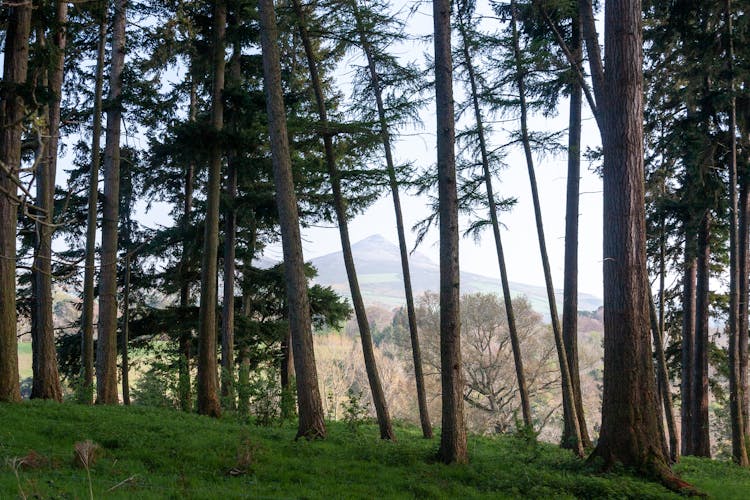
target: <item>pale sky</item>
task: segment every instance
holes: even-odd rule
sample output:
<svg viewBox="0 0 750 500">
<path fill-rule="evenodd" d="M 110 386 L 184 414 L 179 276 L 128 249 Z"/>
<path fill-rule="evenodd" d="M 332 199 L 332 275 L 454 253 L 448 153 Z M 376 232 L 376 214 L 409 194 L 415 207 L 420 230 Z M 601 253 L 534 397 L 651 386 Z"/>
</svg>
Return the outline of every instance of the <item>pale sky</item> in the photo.
<svg viewBox="0 0 750 500">
<path fill-rule="evenodd" d="M 544 286 L 544 281 L 527 168 L 521 146 L 507 152 L 508 168 L 492 183 L 496 193 L 503 197 L 517 196 L 518 202 L 512 211 L 501 215 L 501 222 L 507 227 L 501 231 L 510 281 Z M 581 170 L 579 234 L 579 291 L 602 297 L 602 206 L 601 181 L 584 160 Z M 535 168 L 539 189 L 547 247 L 555 288 L 562 288 L 563 279 L 566 183 L 567 158 L 565 154 L 556 157 L 535 158 Z M 404 130 L 409 136 L 397 143 L 395 151 L 396 161 L 413 161 L 420 169 L 436 163 L 434 105 L 422 111 L 423 127 L 417 130 Z M 350 221 L 352 243 L 374 234 L 380 234 L 397 245 L 392 199 L 389 193 L 360 216 Z M 460 265 L 463 270 L 489 276 L 500 277 L 491 230 L 486 230 L 479 245 L 471 239 L 461 239 Z M 304 254 L 306 259 L 341 250 L 338 229 L 334 226 L 330 228 L 311 228 L 303 231 Z M 401 195 L 406 228 L 428 215 L 427 200 L 410 193 Z M 566 130 L 568 120 L 568 101 L 560 101 L 558 116 L 548 119 L 538 116 L 530 118 L 530 130 Z M 414 34 L 423 34 L 432 32 L 431 3 L 425 2 L 409 23 L 408 32 Z M 585 104 L 582 151 L 599 146 L 599 132 Z M 433 230 L 418 249 L 437 262 L 439 249 L 437 230 Z M 398 53 L 413 57 L 432 50 L 431 43 L 423 46 L 393 49 Z M 499 131 L 489 141 L 496 145 L 507 142 L 507 137 Z M 268 249 L 267 257 L 280 259 L 281 252 L 279 247 Z M 519 122 L 509 122 L 502 125 L 510 131 L 520 128 Z M 416 236 L 408 231 L 407 240 L 412 248 Z M 348 61 L 340 70 L 342 77 L 346 74 Z M 460 85 L 454 83 L 454 89 L 458 93 Z"/>
</svg>

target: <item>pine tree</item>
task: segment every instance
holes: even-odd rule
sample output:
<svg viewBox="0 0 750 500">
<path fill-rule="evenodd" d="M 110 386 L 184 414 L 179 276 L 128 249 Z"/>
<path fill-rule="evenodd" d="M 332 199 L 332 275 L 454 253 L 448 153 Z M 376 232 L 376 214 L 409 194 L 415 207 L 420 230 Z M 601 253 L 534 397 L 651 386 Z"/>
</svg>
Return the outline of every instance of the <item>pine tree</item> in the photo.
<svg viewBox="0 0 750 500">
<path fill-rule="evenodd" d="M 436 107 L 437 135 L 437 166 L 438 176 L 440 228 L 440 341 L 442 404 L 442 431 L 438 457 L 445 463 L 466 463 L 468 459 L 463 404 L 464 384 L 461 359 L 459 302 L 460 296 L 459 283 L 458 210 L 455 151 L 455 126 L 452 79 L 453 71 L 451 43 L 451 6 L 448 0 L 433 0 Z"/>
<path fill-rule="evenodd" d="M 333 141 L 333 132 L 330 128 L 318 62 L 313 51 L 312 42 L 306 24 L 306 17 L 299 0 L 291 0 L 297 18 L 298 26 L 305 51 L 321 128 L 326 166 L 333 194 L 334 204 L 340 235 L 345 265 L 362 344 L 366 370 L 380 430 L 381 439 L 395 439 L 390 416 L 375 358 L 371 331 L 357 277 L 349 234 L 346 207 L 347 202 L 344 198 L 341 185 L 341 174 L 336 162 Z"/>
<path fill-rule="evenodd" d="M 17 195 L 18 189 L 18 174 L 21 164 L 21 138 L 26 107 L 23 95 L 23 87 L 27 78 L 32 5 L 29 1 L 8 7 L 8 22 L 5 34 L 5 50 L 3 68 L 4 89 L 0 105 L 0 401 L 20 401 L 17 341 L 16 288 L 16 234 L 17 212 L 20 200 Z"/>
<path fill-rule="evenodd" d="M 217 135 L 211 146 L 208 176 L 205 225 L 201 266 L 201 284 L 199 322 L 198 372 L 197 379 L 198 384 L 197 397 L 198 413 L 218 418 L 222 414 L 218 397 L 219 383 L 217 378 L 216 319 L 217 297 L 217 269 L 219 234 L 219 210 L 221 173 L 223 158 L 222 146 L 218 136 L 224 125 L 222 94 L 224 89 L 225 69 L 225 41 L 227 8 L 224 0 L 216 0 L 213 4 L 213 27 L 212 52 L 213 80 L 211 102 L 211 126 Z"/>
<path fill-rule="evenodd" d="M 304 270 L 297 204 L 293 181 L 284 103 L 282 95 L 281 74 L 276 17 L 272 0 L 259 0 L 259 15 L 267 109 L 277 206 L 281 228 L 285 273 L 287 301 L 296 375 L 298 410 L 299 419 L 297 437 L 304 437 L 308 439 L 325 438 L 326 434 L 314 356 L 308 295 Z"/>
<path fill-rule="evenodd" d="M 102 222 L 102 241 L 99 292 L 99 312 L 96 362 L 97 382 L 97 395 L 96 402 L 100 404 L 116 404 L 118 400 L 116 358 L 117 354 L 117 266 L 119 205 L 120 163 L 120 137 L 122 110 L 121 96 L 122 92 L 122 76 L 125 59 L 126 15 L 127 0 L 116 0 L 112 36 L 109 93 L 107 107 L 106 141 L 104 157 L 104 192 Z"/>
</svg>

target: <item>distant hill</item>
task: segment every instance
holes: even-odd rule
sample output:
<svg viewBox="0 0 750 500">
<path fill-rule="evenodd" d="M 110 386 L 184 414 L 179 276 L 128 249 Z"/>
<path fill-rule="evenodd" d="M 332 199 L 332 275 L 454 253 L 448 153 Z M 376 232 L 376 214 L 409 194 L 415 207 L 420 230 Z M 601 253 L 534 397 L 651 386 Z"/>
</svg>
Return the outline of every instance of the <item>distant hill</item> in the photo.
<svg viewBox="0 0 750 500">
<path fill-rule="evenodd" d="M 399 247 L 379 235 L 373 235 L 353 244 L 352 248 L 361 289 L 367 305 L 379 305 L 389 307 L 401 306 L 405 300 L 404 296 Z M 342 253 L 336 252 L 312 259 L 312 264 L 319 270 L 315 283 L 331 287 L 343 296 L 349 296 L 349 288 Z M 414 292 L 417 297 L 427 291 L 437 291 L 439 287 L 439 265 L 423 254 L 416 252 L 410 256 L 410 267 Z M 501 293 L 500 279 L 467 272 L 461 272 L 461 293 L 483 292 L 488 293 Z M 549 316 L 545 287 L 512 282 L 510 286 L 512 295 L 526 295 L 534 308 L 545 316 Z M 602 300 L 598 297 L 588 294 L 580 294 L 578 308 L 582 311 L 593 311 L 601 306 Z M 556 290 L 559 308 L 562 304 L 562 290 Z M 487 264 L 495 267 L 496 261 Z"/>
</svg>

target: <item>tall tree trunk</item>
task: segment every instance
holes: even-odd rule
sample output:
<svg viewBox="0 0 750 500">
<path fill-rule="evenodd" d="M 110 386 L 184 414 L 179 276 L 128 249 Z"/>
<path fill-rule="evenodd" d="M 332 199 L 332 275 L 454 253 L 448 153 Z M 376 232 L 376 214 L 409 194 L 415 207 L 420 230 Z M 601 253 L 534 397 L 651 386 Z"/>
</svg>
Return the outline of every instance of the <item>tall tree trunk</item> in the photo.
<svg viewBox="0 0 750 500">
<path fill-rule="evenodd" d="M 102 104 L 107 26 L 107 3 L 102 0 L 102 7 L 99 13 L 98 41 L 94 104 L 91 158 L 89 181 L 85 260 L 81 322 L 81 348 L 82 386 L 80 396 L 80 401 L 86 404 L 91 404 L 93 395 L 94 361 L 93 316 L 94 310 L 96 238 L 97 228 L 99 172 L 101 157 Z"/>
<path fill-rule="evenodd" d="M 322 403 L 319 390 L 314 353 L 309 302 L 302 250 L 297 203 L 293 182 L 285 110 L 282 93 L 278 32 L 273 0 L 258 0 L 265 89 L 277 206 L 281 229 L 288 310 L 295 364 L 299 420 L 297 437 L 322 438 L 326 436 Z"/>
<path fill-rule="evenodd" d="M 366 35 L 356 0 L 353 3 L 359 39 L 368 62 L 368 68 L 376 104 L 384 149 L 391 193 L 393 199 L 397 230 L 409 328 L 420 422 L 424 438 L 433 438 L 433 433 L 429 415 L 425 387 L 422 361 L 414 302 L 404 225 L 398 184 L 392 152 L 389 130 L 382 94 L 383 92 L 372 49 Z"/>
<path fill-rule="evenodd" d="M 682 455 L 693 455 L 694 451 L 693 424 L 693 407 L 692 398 L 694 393 L 693 388 L 694 383 L 692 366 L 694 358 L 695 342 L 696 299 L 697 263 L 695 244 L 695 234 L 688 228 L 686 232 L 683 285 L 683 299 L 681 366 L 681 429 Z"/>
<path fill-rule="evenodd" d="M 329 130 L 326 106 L 318 65 L 306 25 L 306 17 L 299 0 L 292 0 L 297 19 L 300 34 L 305 51 L 322 131 L 326 164 L 333 194 L 334 208 L 336 213 L 346 271 L 361 340 L 366 370 L 380 430 L 380 438 L 392 440 L 395 438 L 384 392 L 378 371 L 369 323 L 359 285 L 350 240 L 346 210 L 347 202 L 342 194 L 340 173 L 336 164 L 333 142 L 333 133 Z"/>
<path fill-rule="evenodd" d="M 673 409 L 668 370 L 663 344 L 663 334 L 652 298 L 649 294 L 649 303 L 651 327 L 655 352 L 655 356 L 657 361 L 657 381 L 658 393 L 661 397 L 667 426 L 668 440 L 668 455 L 673 463 L 677 462 L 679 458 L 679 443 Z"/>
<path fill-rule="evenodd" d="M 237 177 L 236 160 L 230 159 L 226 183 L 225 195 L 228 206 L 225 215 L 225 231 L 224 254 L 223 260 L 224 268 L 223 297 L 221 331 L 221 395 L 229 409 L 234 409 L 236 396 L 234 385 L 234 335 L 235 323 L 234 319 L 235 307 L 236 231 L 236 224 L 237 212 L 234 206 L 237 195 Z"/>
<path fill-rule="evenodd" d="M 711 451 L 709 430 L 709 416 L 708 355 L 710 347 L 709 340 L 709 310 L 710 248 L 711 215 L 708 211 L 702 216 L 698 234 L 698 250 L 696 292 L 695 335 L 695 345 L 692 369 L 693 393 L 691 397 L 692 409 L 692 422 L 693 454 L 697 456 L 710 457 Z"/>
<path fill-rule="evenodd" d="M 99 294 L 99 313 L 96 367 L 97 371 L 97 404 L 116 404 L 118 400 L 117 379 L 117 269 L 120 169 L 120 132 L 122 113 L 121 97 L 122 87 L 122 78 L 125 56 L 125 37 L 127 0 L 117 0 L 115 4 L 115 13 L 113 24 L 110 76 L 110 88 L 108 100 L 105 154 L 104 155 L 104 193 L 102 227 L 102 237 Z"/>
<path fill-rule="evenodd" d="M 439 202 L 440 256 L 440 339 L 442 406 L 442 426 L 439 459 L 445 463 L 467 463 L 468 459 L 463 399 L 465 386 L 460 344 L 460 289 L 457 193 L 455 150 L 455 123 L 452 78 L 453 67 L 451 48 L 451 4 L 449 0 L 433 0 L 436 110 L 437 136 L 437 159 Z"/>
<path fill-rule="evenodd" d="M 178 384 L 180 407 L 183 411 L 191 411 L 192 405 L 190 365 L 193 328 L 187 326 L 188 308 L 190 304 L 190 271 L 189 267 L 191 243 L 187 236 L 190 229 L 190 219 L 192 210 L 195 168 L 195 163 L 190 160 L 185 171 L 184 185 L 182 229 L 183 233 L 182 250 L 179 268 L 180 283 L 180 306 L 181 330 L 179 336 L 179 379 Z M 194 123 L 197 117 L 197 85 L 191 71 L 190 85 L 189 120 Z"/>
<path fill-rule="evenodd" d="M 501 277 L 501 282 L 509 333 L 521 403 L 523 422 L 527 428 L 533 429 L 533 424 L 528 389 L 526 383 L 519 338 L 517 330 L 504 254 L 501 237 L 495 197 L 493 187 L 483 121 L 479 100 L 475 72 L 467 38 L 466 29 L 463 18 L 459 14 L 459 28 L 461 32 L 463 56 L 469 79 L 473 107 L 478 135 L 482 165 L 497 256 Z"/>
<path fill-rule="evenodd" d="M 585 419 L 580 382 L 578 354 L 577 330 L 578 306 L 578 256 L 580 161 L 580 151 L 582 118 L 582 103 L 583 93 L 581 83 L 574 78 L 570 86 L 568 159 L 567 182 L 564 272 L 564 282 L 562 324 L 562 335 L 568 363 L 581 440 L 584 447 L 590 447 L 591 443 Z M 572 21 L 571 53 L 575 60 L 575 67 L 579 69 L 582 65 L 582 56 L 581 23 L 580 16 L 575 16 Z M 575 429 L 565 420 L 562 438 L 563 446 L 568 446 L 575 436 Z"/>
<path fill-rule="evenodd" d="M 54 53 L 53 66 L 49 72 L 48 86 L 53 99 L 48 106 L 48 132 L 49 136 L 44 160 L 40 162 L 37 177 L 37 204 L 41 212 L 35 225 L 36 240 L 32 273 L 34 293 L 32 320 L 33 379 L 31 397 L 62 401 L 62 390 L 59 377 L 55 346 L 52 283 L 52 240 L 54 229 L 54 201 L 59 135 L 61 98 L 64 73 L 64 63 L 68 6 L 66 1 L 57 0 L 53 39 Z"/>
<path fill-rule="evenodd" d="M 749 253 L 750 237 L 749 225 L 750 221 L 750 185 L 747 172 L 740 179 L 739 222 L 739 232 L 738 236 L 739 254 L 739 325 L 738 330 L 740 334 L 738 342 L 739 348 L 739 360 L 740 386 L 742 394 L 742 415 L 746 436 L 748 432 L 748 422 L 750 422 L 750 395 L 748 391 L 748 310 L 750 259 Z"/>
<path fill-rule="evenodd" d="M 740 344 L 739 337 L 748 333 L 739 331 L 739 302 L 738 298 L 739 284 L 738 245 L 738 214 L 737 177 L 736 100 L 734 84 L 734 55 L 732 9 L 731 0 L 724 0 L 727 34 L 727 58 L 730 92 L 729 126 L 730 146 L 729 179 L 730 213 L 730 309 L 728 321 L 729 325 L 729 375 L 730 397 L 730 416 L 732 440 L 732 450 L 733 460 L 741 466 L 746 467 L 750 466 L 746 444 L 745 428 L 742 412 L 742 399 L 740 373 Z"/>
<path fill-rule="evenodd" d="M 217 324 L 216 312 L 217 306 L 217 267 L 219 232 L 219 215 L 222 156 L 222 148 L 217 136 L 211 146 L 207 191 L 207 203 L 201 273 L 201 289 L 199 319 L 198 385 L 197 391 L 198 413 L 214 417 L 221 416 L 221 408 L 218 396 L 219 382 L 217 376 L 217 348 L 216 344 Z M 223 110 L 222 95 L 224 87 L 225 67 L 226 4 L 224 0 L 214 0 L 213 5 L 213 83 L 211 107 L 211 125 L 215 133 L 220 133 L 223 127 Z"/>
<path fill-rule="evenodd" d="M 123 402 L 124 405 L 130 405 L 129 368 L 129 333 L 130 311 L 131 265 L 132 251 L 128 248 L 125 256 L 124 271 L 123 313 L 122 320 L 122 339 L 121 354 L 122 358 L 121 367 L 121 371 Z M 128 236 L 128 243 L 130 239 Z"/>
<path fill-rule="evenodd" d="M 532 193 L 539 244 L 544 273 L 553 332 L 561 374 L 562 395 L 565 427 L 570 430 L 570 441 L 564 444 L 575 451 L 579 456 L 583 456 L 583 445 L 570 372 L 570 368 L 560 325 L 545 239 L 537 184 L 535 174 L 527 122 L 527 110 L 523 63 L 520 49 L 517 22 L 516 1 L 511 0 L 511 19 L 515 60 L 516 82 L 519 94 L 522 138 Z"/>
<path fill-rule="evenodd" d="M 601 132 L 604 152 L 603 184 L 604 214 L 603 269 L 605 323 L 602 421 L 600 438 L 593 454 L 603 459 L 606 466 L 620 463 L 662 480 L 668 487 L 677 490 L 691 487 L 673 476 L 664 453 L 659 422 L 660 416 L 649 332 L 648 279 L 646 261 L 646 247 L 643 142 L 642 13 L 640 0 L 608 0 L 605 10 L 605 45 L 607 66 L 602 81 L 596 82 L 598 110 L 603 115 Z M 600 59 L 591 63 L 592 69 L 601 64 Z M 590 56 L 594 52 L 587 41 Z"/>
<path fill-rule="evenodd" d="M 0 96 L 0 368 L 0 402 L 20 401 L 17 341 L 16 286 L 16 236 L 18 201 L 16 183 L 21 161 L 21 137 L 23 129 L 23 120 L 26 110 L 21 87 L 26 83 L 29 53 L 29 41 L 32 7 L 31 2 L 21 2 L 6 6 L 8 19 L 5 35 L 5 49 L 3 65 L 3 86 Z"/>
<path fill-rule="evenodd" d="M 229 409 L 234 409 L 236 404 L 234 349 L 235 339 L 234 335 L 235 323 L 234 319 L 235 309 L 235 287 L 237 214 L 236 203 L 238 192 L 238 174 L 237 167 L 239 152 L 234 148 L 230 153 L 228 163 L 228 169 L 225 190 L 226 207 L 224 217 L 225 227 L 224 254 L 223 258 L 224 270 L 224 277 L 221 334 L 222 346 L 221 369 L 221 394 Z M 240 90 L 242 82 L 241 63 L 241 45 L 239 37 L 235 37 L 229 72 L 230 76 L 230 86 Z M 240 8 L 235 8 L 233 23 L 235 29 L 242 25 Z M 237 119 L 233 116 L 231 126 L 237 134 Z"/>
</svg>

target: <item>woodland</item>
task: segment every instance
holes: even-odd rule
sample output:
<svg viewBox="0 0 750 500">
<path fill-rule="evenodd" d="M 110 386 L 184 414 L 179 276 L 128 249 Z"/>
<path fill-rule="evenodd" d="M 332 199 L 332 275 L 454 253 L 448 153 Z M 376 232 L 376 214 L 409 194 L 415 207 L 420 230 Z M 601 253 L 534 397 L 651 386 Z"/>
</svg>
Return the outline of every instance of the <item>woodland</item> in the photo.
<svg viewBox="0 0 750 500">
<path fill-rule="evenodd" d="M 66 495 L 38 477 L 22 481 L 21 470 L 60 474 L 55 455 L 65 437 L 75 438 L 75 466 L 85 470 L 90 497 L 119 495 L 174 466 L 139 454 L 135 442 L 153 429 L 186 442 L 162 445 L 176 461 L 185 453 L 180 477 L 153 495 L 209 497 L 249 484 L 246 494 L 325 497 L 337 483 L 297 491 L 269 486 L 296 480 L 273 475 L 273 459 L 311 477 L 349 469 L 326 463 L 338 456 L 353 469 L 373 460 L 395 478 L 391 490 L 366 490 L 353 479 L 344 496 L 656 497 L 671 494 L 723 496 L 710 470 L 750 489 L 749 297 L 750 277 L 750 30 L 745 1 L 549 0 L 394 2 L 387 0 L 221 0 L 185 2 L 177 0 L 3 0 L 0 17 L 3 69 L 0 84 L 0 414 L 19 434 L 0 433 L 0 452 L 7 462 L 0 485 L 13 494 Z M 392 202 L 405 302 L 385 314 L 363 296 L 349 225 L 384 196 Z M 545 287 L 544 316 L 512 292 L 503 244 L 503 217 L 530 188 Z M 601 178 L 603 305 L 599 311 L 578 310 L 580 179 L 587 167 Z M 565 217 L 563 301 L 558 305 L 545 235 L 537 178 L 539 161 L 552 155 L 567 161 Z M 329 223 L 338 228 L 349 297 L 315 282 L 316 270 L 303 256 L 302 228 Z M 462 294 L 459 241 L 484 234 L 500 275 L 495 293 Z M 419 296 L 413 292 L 413 250 L 432 230 L 439 234 L 439 289 Z M 403 135 L 426 122 L 434 127 L 432 158 L 418 166 L 397 152 Z M 509 149 L 521 151 L 529 182 L 523 187 L 502 182 Z M 425 198 L 430 214 L 413 227 L 406 224 L 401 200 L 414 196 Z M 221 451 L 201 454 L 210 437 L 239 453 L 231 469 Z M 566 116 L 562 131 L 534 130 L 538 117 Z M 169 225 L 146 223 L 151 204 L 169 207 Z M 600 136 L 598 147 L 581 147 L 586 115 Z M 427 36 L 409 32 L 418 13 L 432 18 Z M 106 422 L 140 429 L 130 436 L 107 434 Z M 264 249 L 281 247 L 282 263 L 263 264 Z M 541 476 L 513 486 L 511 479 L 532 470 Z M 299 457 L 325 457 L 314 473 Z M 93 470 L 102 448 L 110 466 Z M 86 421 L 92 435 L 65 428 Z M 494 452 L 508 468 L 491 470 Z M 409 473 L 428 479 L 421 491 Z M 578 487 L 559 471 L 577 474 Z M 507 142 L 496 131 L 511 128 Z"/>
</svg>

